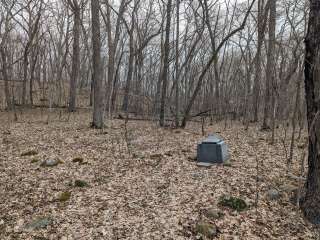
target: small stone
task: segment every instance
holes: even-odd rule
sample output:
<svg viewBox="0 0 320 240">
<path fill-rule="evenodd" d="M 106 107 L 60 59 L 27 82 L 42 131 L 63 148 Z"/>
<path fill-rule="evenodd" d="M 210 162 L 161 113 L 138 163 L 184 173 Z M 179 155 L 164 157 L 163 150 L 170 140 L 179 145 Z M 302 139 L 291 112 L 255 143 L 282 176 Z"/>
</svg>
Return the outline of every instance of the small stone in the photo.
<svg viewBox="0 0 320 240">
<path fill-rule="evenodd" d="M 195 229 L 197 234 L 201 235 L 210 239 L 211 239 L 217 236 L 218 235 L 218 231 L 217 227 L 211 224 L 204 222 L 200 222 L 199 224 L 198 222 Z"/>
<path fill-rule="evenodd" d="M 230 161 L 231 160 L 228 160 L 224 162 L 223 165 L 223 166 L 228 167 L 232 167 L 232 165 Z"/>
<path fill-rule="evenodd" d="M 29 230 L 35 230 L 45 228 L 51 224 L 52 224 L 52 219 L 49 217 L 42 217 L 34 220 L 30 223 L 25 226 L 26 229 Z"/>
<path fill-rule="evenodd" d="M 87 187 L 88 185 L 89 184 L 85 181 L 81 180 L 75 180 L 74 186 L 77 187 L 84 188 L 82 187 Z"/>
<path fill-rule="evenodd" d="M 56 166 L 61 163 L 62 163 L 60 160 L 56 159 L 47 159 L 43 161 L 42 161 L 40 165 L 40 166 L 45 167 L 51 167 Z"/>
<path fill-rule="evenodd" d="M 82 164 L 84 163 L 84 159 L 81 157 L 75 157 L 72 161 L 73 163 L 77 163 L 81 165 Z"/>
<path fill-rule="evenodd" d="M 281 195 L 279 191 L 277 189 L 271 188 L 273 189 L 268 190 L 267 195 L 268 199 L 272 201 L 276 201 L 276 200 L 280 199 Z"/>
<path fill-rule="evenodd" d="M 58 201 L 63 202 L 64 202 L 68 201 L 71 197 L 71 192 L 62 192 L 58 197 Z"/>
<path fill-rule="evenodd" d="M 197 157 L 195 153 L 194 155 L 192 155 L 188 156 L 188 160 L 191 161 L 197 161 Z"/>
<path fill-rule="evenodd" d="M 201 173 L 193 173 L 192 176 L 193 179 L 196 180 L 200 180 L 204 178 L 204 175 Z"/>
<path fill-rule="evenodd" d="M 213 220 L 219 219 L 224 216 L 223 212 L 218 209 L 214 208 L 210 208 L 212 209 L 208 209 L 205 211 L 205 215 L 208 219 Z"/>
<path fill-rule="evenodd" d="M 33 158 L 32 160 L 31 158 L 31 163 L 36 163 L 40 160 L 37 158 Z"/>
</svg>

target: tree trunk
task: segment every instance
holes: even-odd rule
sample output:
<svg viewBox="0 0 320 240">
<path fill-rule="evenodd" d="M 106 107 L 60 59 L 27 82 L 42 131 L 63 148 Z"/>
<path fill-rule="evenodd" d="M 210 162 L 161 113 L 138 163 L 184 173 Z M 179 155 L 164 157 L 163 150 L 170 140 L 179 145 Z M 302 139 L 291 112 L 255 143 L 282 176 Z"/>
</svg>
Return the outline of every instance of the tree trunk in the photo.
<svg viewBox="0 0 320 240">
<path fill-rule="evenodd" d="M 100 5 L 99 0 L 91 0 L 92 22 L 92 33 L 93 55 L 93 89 L 94 93 L 93 114 L 93 118 L 92 127 L 95 128 L 99 128 L 99 129 L 103 128 L 103 112 L 104 108 L 103 93 L 103 80 L 102 76 L 101 55 L 101 43 L 100 24 L 99 13 Z"/>
<path fill-rule="evenodd" d="M 170 37 L 170 32 L 171 16 L 171 12 L 172 0 L 168 0 L 166 14 L 167 14 L 166 23 L 166 32 L 164 48 L 164 56 L 162 76 L 162 93 L 161 97 L 160 114 L 160 125 L 162 128 L 165 124 L 165 106 L 167 91 L 168 76 L 169 66 L 169 55 L 170 47 L 169 49 Z"/>
<path fill-rule="evenodd" d="M 25 105 L 26 104 L 26 100 L 27 84 L 28 67 L 28 50 L 26 49 L 23 56 L 23 76 L 22 93 L 22 105 Z"/>
<path fill-rule="evenodd" d="M 12 101 L 10 92 L 9 87 L 9 81 L 8 70 L 6 54 L 2 48 L 0 48 L 0 52 L 2 63 L 2 72 L 4 80 L 4 91 L 5 95 L 6 107 L 9 111 L 10 110 L 13 108 L 13 104 L 14 104 Z"/>
<path fill-rule="evenodd" d="M 265 32 L 265 25 L 262 23 L 264 22 L 263 13 L 264 0 L 259 0 L 258 3 L 258 35 L 257 50 L 255 58 L 255 74 L 254 78 L 253 95 L 252 103 L 253 105 L 253 120 L 254 122 L 258 122 L 259 116 L 260 88 L 261 68 L 261 53 Z"/>
<path fill-rule="evenodd" d="M 132 28 L 130 31 L 129 50 L 129 57 L 128 66 L 128 70 L 125 88 L 124 96 L 123 100 L 122 111 L 128 112 L 129 94 L 131 86 L 133 72 L 134 62 L 134 43 L 133 34 L 134 24 L 132 21 Z"/>
<path fill-rule="evenodd" d="M 264 112 L 263 119 L 262 130 L 269 130 L 270 128 L 268 121 L 270 116 L 271 106 L 270 107 L 271 90 L 273 87 L 275 79 L 275 59 L 274 55 L 275 47 L 275 39 L 276 17 L 276 0 L 270 0 L 269 21 L 269 35 L 267 59 L 266 74 L 266 85 L 264 103 Z"/>
<path fill-rule="evenodd" d="M 308 173 L 306 185 L 306 193 L 302 201 L 302 209 L 307 219 L 316 224 L 320 224 L 320 130 L 320 72 L 320 6 L 320 0 L 310 0 L 310 7 L 308 31 L 305 41 L 306 48 L 305 59 L 305 92 L 307 107 L 307 116 L 309 132 L 309 144 L 308 167 Z"/>
<path fill-rule="evenodd" d="M 35 70 L 38 59 L 38 55 L 39 53 L 37 49 L 36 49 L 32 52 L 32 56 L 31 59 L 32 59 L 30 71 L 30 75 L 29 90 L 29 96 L 30 104 L 32 107 L 33 103 L 33 88 L 34 80 Z"/>
<path fill-rule="evenodd" d="M 179 8 L 180 0 L 177 0 L 176 5 L 177 3 L 176 10 L 176 16 L 177 20 L 176 25 L 176 47 L 175 45 L 176 55 L 175 53 L 176 60 L 175 65 L 176 69 L 175 76 L 176 80 L 175 103 L 175 127 L 178 128 L 179 126 L 179 87 L 180 89 L 179 82 L 179 25 Z"/>
<path fill-rule="evenodd" d="M 70 82 L 69 97 L 69 104 L 68 111 L 73 113 L 76 109 L 76 97 L 77 81 L 79 77 L 79 73 L 80 69 L 79 70 L 80 62 L 80 29 L 81 23 L 80 10 L 79 6 L 74 6 L 74 16 L 73 37 L 73 47 L 72 66 L 72 70 Z"/>
<path fill-rule="evenodd" d="M 241 25 L 237 28 L 231 31 L 225 36 L 212 54 L 212 55 L 202 70 L 198 78 L 198 81 L 191 97 L 185 108 L 184 114 L 181 125 L 182 128 L 185 128 L 188 120 L 191 109 L 200 90 L 205 77 L 212 64 L 217 57 L 218 54 L 220 50 L 226 43 L 230 38 L 238 32 L 244 29 L 245 26 L 249 15 L 251 11 L 252 7 L 255 2 L 255 0 L 253 0 L 251 3 L 249 8 L 245 16 Z"/>
</svg>

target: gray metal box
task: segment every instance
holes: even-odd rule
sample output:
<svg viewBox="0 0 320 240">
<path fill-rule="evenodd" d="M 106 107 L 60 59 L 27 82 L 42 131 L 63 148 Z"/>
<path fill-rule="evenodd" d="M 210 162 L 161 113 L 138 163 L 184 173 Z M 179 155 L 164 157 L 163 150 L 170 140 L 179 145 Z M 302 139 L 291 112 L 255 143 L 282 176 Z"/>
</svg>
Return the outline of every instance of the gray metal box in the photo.
<svg viewBox="0 0 320 240">
<path fill-rule="evenodd" d="M 226 144 L 219 136 L 215 135 L 211 135 L 206 139 L 199 144 L 198 143 L 197 152 L 197 160 L 198 164 L 203 165 L 209 165 L 217 163 L 222 163 L 226 162 L 229 158 L 229 156 L 228 149 Z"/>
</svg>

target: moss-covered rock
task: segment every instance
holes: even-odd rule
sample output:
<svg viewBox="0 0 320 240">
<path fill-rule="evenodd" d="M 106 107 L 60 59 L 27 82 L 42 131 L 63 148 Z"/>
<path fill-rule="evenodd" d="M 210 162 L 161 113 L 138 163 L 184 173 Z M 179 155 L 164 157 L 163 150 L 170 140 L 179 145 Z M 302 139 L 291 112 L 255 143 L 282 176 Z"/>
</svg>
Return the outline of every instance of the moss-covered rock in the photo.
<svg viewBox="0 0 320 240">
<path fill-rule="evenodd" d="M 77 157 L 73 158 L 72 162 L 74 163 L 83 164 L 84 164 L 84 159 L 81 157 Z"/>
<path fill-rule="evenodd" d="M 218 231 L 217 227 L 213 225 L 206 222 L 200 222 L 196 224 L 195 230 L 196 234 L 201 236 L 204 237 L 211 239 L 218 236 Z"/>
<path fill-rule="evenodd" d="M 228 160 L 224 162 L 223 165 L 223 166 L 228 167 L 232 167 L 231 161 L 229 160 Z"/>
<path fill-rule="evenodd" d="M 37 158 L 33 158 L 32 160 L 31 158 L 31 163 L 35 163 L 39 162 L 39 159 Z"/>
<path fill-rule="evenodd" d="M 63 192 L 61 193 L 60 193 L 58 197 L 58 201 L 63 202 L 64 202 L 68 201 L 71 197 L 71 192 Z"/>
<path fill-rule="evenodd" d="M 31 150 L 21 153 L 21 156 L 33 156 L 38 155 L 38 152 L 35 150 Z"/>
<path fill-rule="evenodd" d="M 89 186 L 87 185 L 89 184 L 85 181 L 83 180 L 75 180 L 74 185 L 76 187 L 80 187 L 81 188 Z"/>
<path fill-rule="evenodd" d="M 219 205 L 230 208 L 239 212 L 246 210 L 248 207 L 247 203 L 242 199 L 237 197 L 227 196 L 223 196 L 220 198 Z"/>
</svg>

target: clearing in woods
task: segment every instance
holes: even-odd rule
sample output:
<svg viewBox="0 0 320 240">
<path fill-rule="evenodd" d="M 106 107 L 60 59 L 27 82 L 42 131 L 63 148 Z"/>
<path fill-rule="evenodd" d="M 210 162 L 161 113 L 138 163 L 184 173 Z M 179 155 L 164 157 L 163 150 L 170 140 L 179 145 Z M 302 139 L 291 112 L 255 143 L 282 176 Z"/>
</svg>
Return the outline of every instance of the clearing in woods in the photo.
<svg viewBox="0 0 320 240">
<path fill-rule="evenodd" d="M 90 129 L 89 124 L 91 115 L 84 110 L 70 115 L 69 121 L 65 121 L 68 115 L 64 113 L 59 117 L 58 112 L 53 112 L 47 125 L 47 113 L 41 115 L 41 110 L 28 110 L 14 123 L 12 113 L 0 113 L 0 180 L 0 239 L 196 239 L 202 229 L 199 222 L 214 226 L 211 237 L 222 239 L 275 239 L 316 239 L 315 229 L 303 219 L 302 215 L 294 203 L 299 180 L 286 177 L 286 163 L 284 145 L 289 145 L 289 136 L 285 142 L 283 136 L 278 136 L 275 145 L 268 144 L 269 133 L 260 132 L 256 127 L 251 127 L 246 132 L 240 123 L 233 123 L 224 130 L 224 123 L 206 127 L 206 133 L 219 132 L 228 145 L 231 157 L 230 163 L 202 169 L 195 164 L 196 145 L 203 137 L 201 133 L 201 123 L 192 123 L 184 130 L 160 129 L 154 122 L 138 121 L 129 121 L 126 134 L 123 120 L 113 120 L 111 126 L 103 131 Z M 231 196 L 243 199 L 248 206 L 241 212 L 220 205 L 222 196 Z M 300 171 L 300 163 L 305 147 L 301 144 L 294 150 L 294 163 L 291 171 L 298 176 Z M 258 208 L 255 207 L 258 192 Z M 301 137 L 301 142 L 306 141 Z"/>
</svg>

